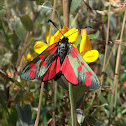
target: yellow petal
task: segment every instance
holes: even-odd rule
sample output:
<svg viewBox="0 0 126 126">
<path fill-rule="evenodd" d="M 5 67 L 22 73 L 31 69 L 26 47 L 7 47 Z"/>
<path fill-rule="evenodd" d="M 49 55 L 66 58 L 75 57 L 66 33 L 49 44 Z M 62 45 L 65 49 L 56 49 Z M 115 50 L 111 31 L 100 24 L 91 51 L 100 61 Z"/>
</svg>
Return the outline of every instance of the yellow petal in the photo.
<svg viewBox="0 0 126 126">
<path fill-rule="evenodd" d="M 39 54 L 40 54 L 47 48 L 47 44 L 43 42 L 39 41 L 37 41 L 36 43 L 35 41 L 34 50 L 35 52 Z"/>
<path fill-rule="evenodd" d="M 60 29 L 55 33 L 54 38 L 54 43 L 58 42 L 59 40 L 63 38 L 63 35 L 70 29 L 68 27 L 64 26 L 63 29 Z"/>
<path fill-rule="evenodd" d="M 98 59 L 99 55 L 99 52 L 96 50 L 90 50 L 92 51 L 87 51 L 83 56 L 84 60 L 88 63 L 94 62 Z"/>
<path fill-rule="evenodd" d="M 81 55 L 83 55 L 88 51 L 92 49 L 91 43 L 89 38 L 86 34 L 86 36 L 82 37 L 80 45 L 80 51 Z"/>
<path fill-rule="evenodd" d="M 81 32 L 82 39 L 84 36 L 87 36 L 87 30 L 86 29 L 82 29 Z"/>
<path fill-rule="evenodd" d="M 77 42 L 78 34 L 79 34 L 78 29 L 73 28 L 71 29 L 63 35 L 67 37 L 68 35 L 69 42 L 73 44 L 75 44 L 76 40 Z M 70 35 L 70 36 L 69 37 L 69 35 Z"/>
<path fill-rule="evenodd" d="M 50 45 L 54 44 L 54 36 L 52 34 L 50 40 Z M 46 41 L 48 44 L 49 36 L 49 32 L 46 32 Z"/>
<path fill-rule="evenodd" d="M 28 62 L 26 61 L 32 61 L 33 59 L 33 57 L 29 52 L 25 58 L 24 56 L 24 61 Z"/>
<path fill-rule="evenodd" d="M 27 60 L 33 60 L 33 58 L 31 54 L 29 52 L 27 55 Z"/>
</svg>

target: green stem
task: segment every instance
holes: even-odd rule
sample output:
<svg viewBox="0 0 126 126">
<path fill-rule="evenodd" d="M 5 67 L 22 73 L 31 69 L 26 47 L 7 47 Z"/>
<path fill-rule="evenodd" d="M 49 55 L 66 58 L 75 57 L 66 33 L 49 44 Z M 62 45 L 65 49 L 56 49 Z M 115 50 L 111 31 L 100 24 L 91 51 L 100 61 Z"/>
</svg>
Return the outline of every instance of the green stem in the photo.
<svg viewBox="0 0 126 126">
<path fill-rule="evenodd" d="M 69 96 L 71 108 L 71 116 L 72 122 L 72 126 L 75 126 L 75 121 L 74 108 L 74 103 L 73 94 L 72 85 L 73 84 L 69 83 Z"/>
</svg>

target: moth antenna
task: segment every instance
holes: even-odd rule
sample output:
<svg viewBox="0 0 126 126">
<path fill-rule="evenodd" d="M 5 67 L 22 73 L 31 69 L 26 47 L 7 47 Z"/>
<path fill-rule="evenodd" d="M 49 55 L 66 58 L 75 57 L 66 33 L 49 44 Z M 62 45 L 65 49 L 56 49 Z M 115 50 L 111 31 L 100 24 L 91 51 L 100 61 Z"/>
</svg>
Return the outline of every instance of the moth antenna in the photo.
<svg viewBox="0 0 126 126">
<path fill-rule="evenodd" d="M 50 19 L 47 21 L 50 22 L 58 29 L 61 34 L 65 37 L 60 30 L 56 25 L 56 24 Z"/>
<path fill-rule="evenodd" d="M 76 31 L 71 34 L 65 37 L 68 37 L 77 32 L 81 31 L 82 29 L 91 28 L 93 27 L 90 26 L 85 26 L 85 27 L 80 29 L 79 31 Z"/>
</svg>

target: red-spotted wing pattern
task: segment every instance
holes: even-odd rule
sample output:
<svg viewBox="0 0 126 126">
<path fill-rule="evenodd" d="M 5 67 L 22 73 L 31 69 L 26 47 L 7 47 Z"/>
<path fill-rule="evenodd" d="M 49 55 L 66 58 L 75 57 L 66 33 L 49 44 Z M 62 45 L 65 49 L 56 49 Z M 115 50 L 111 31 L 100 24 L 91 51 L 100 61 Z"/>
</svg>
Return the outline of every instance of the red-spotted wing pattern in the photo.
<svg viewBox="0 0 126 126">
<path fill-rule="evenodd" d="M 73 85 L 77 85 L 79 83 L 93 89 L 97 89 L 101 86 L 99 86 L 99 82 L 96 75 L 95 74 L 87 64 L 84 60 L 80 54 L 75 48 L 76 47 L 71 46 L 69 42 L 68 44 L 68 39 L 69 38 L 65 37 L 57 43 L 54 44 L 50 46 L 43 52 L 26 66 L 23 70 L 21 75 L 21 79 L 26 80 L 32 80 L 41 77 L 43 81 L 47 81 L 54 78 L 59 72 L 63 72 L 62 73 L 69 82 L 75 84 Z"/>
<path fill-rule="evenodd" d="M 62 73 L 69 82 L 75 84 L 73 85 L 77 85 L 78 83 L 78 82 L 92 89 L 97 89 L 101 86 L 99 86 L 99 81 L 97 77 L 90 67 L 88 65 L 84 60 L 80 54 L 75 48 L 76 47 L 70 46 L 69 50 L 68 51 L 67 55 L 63 63 L 62 68 Z"/>
<path fill-rule="evenodd" d="M 23 70 L 21 75 L 21 79 L 26 80 L 31 80 L 42 77 L 47 71 L 48 74 L 48 70 L 52 68 L 50 68 L 51 64 L 54 68 L 54 65 L 57 65 L 57 63 L 59 63 L 58 53 L 57 52 L 57 48 L 56 44 L 54 44 L 50 46 L 43 52 L 32 61 L 28 64 L 27 64 Z M 51 80 L 54 75 L 55 77 L 55 72 L 53 76 L 52 77 L 51 72 L 48 78 L 47 76 L 48 75 L 44 76 L 45 80 L 49 80 L 47 79 L 51 78 Z"/>
<path fill-rule="evenodd" d="M 45 74 L 44 74 L 42 78 L 43 78 L 43 82 L 44 81 L 50 80 L 55 77 L 55 75 L 59 73 L 61 68 L 60 60 L 59 56 L 57 56 L 48 69 Z"/>
</svg>

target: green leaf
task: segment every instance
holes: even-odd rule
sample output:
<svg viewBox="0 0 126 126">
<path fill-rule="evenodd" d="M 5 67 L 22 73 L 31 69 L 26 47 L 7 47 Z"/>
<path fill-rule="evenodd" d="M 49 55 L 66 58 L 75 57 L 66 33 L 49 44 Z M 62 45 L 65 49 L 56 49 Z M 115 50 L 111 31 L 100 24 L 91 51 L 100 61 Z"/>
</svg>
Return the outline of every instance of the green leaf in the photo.
<svg viewBox="0 0 126 126">
<path fill-rule="evenodd" d="M 74 100 L 77 104 L 77 108 L 81 103 L 84 95 L 88 90 L 89 92 L 89 88 L 86 87 L 80 84 L 76 86 L 74 85 L 72 85 L 73 90 L 73 94 Z M 68 88 L 69 82 L 64 78 L 66 77 L 62 76 L 56 81 L 65 89 L 68 90 Z"/>
<path fill-rule="evenodd" d="M 17 119 L 18 118 L 17 113 L 16 106 L 14 107 L 12 107 L 8 109 L 9 111 L 8 117 L 7 118 L 9 125 L 10 126 L 16 125 Z"/>
<path fill-rule="evenodd" d="M 93 116 L 87 115 L 84 120 L 82 124 L 82 126 L 101 126 L 102 125 L 100 121 L 99 121 L 95 118 Z"/>
<path fill-rule="evenodd" d="M 63 75 L 58 79 L 57 80 L 58 84 L 59 84 L 66 90 L 68 90 L 68 86 L 69 82 L 67 81 Z"/>
<path fill-rule="evenodd" d="M 107 103 L 107 101 L 101 93 L 100 98 L 100 102 L 101 100 L 102 104 Z"/>
<path fill-rule="evenodd" d="M 11 60 L 14 65 L 16 65 L 16 62 L 18 58 L 18 50 L 17 50 L 13 53 L 12 58 Z"/>
<path fill-rule="evenodd" d="M 94 34 L 92 34 L 88 35 L 88 36 L 90 40 L 97 39 L 99 36 L 99 31 L 98 31 Z"/>
<path fill-rule="evenodd" d="M 81 3 L 83 1 L 81 0 L 72 0 L 70 8 L 70 11 L 71 13 L 75 11 Z"/>
<path fill-rule="evenodd" d="M 17 36 L 19 39 L 19 40 L 24 41 L 26 37 L 27 32 L 23 25 L 22 24 L 19 18 L 16 18 L 15 32 Z"/>
<path fill-rule="evenodd" d="M 89 87 L 88 89 L 86 86 L 79 84 L 76 86 L 73 85 L 73 93 L 74 101 L 76 101 L 76 103 L 80 101 L 86 92 L 89 91 Z"/>
<path fill-rule="evenodd" d="M 81 39 L 81 35 L 79 35 L 77 40 L 75 44 L 76 47 L 78 47 L 79 43 L 80 45 Z"/>
<path fill-rule="evenodd" d="M 31 121 L 31 117 L 32 115 L 31 110 L 31 106 L 27 104 L 28 105 L 23 106 L 25 107 L 19 107 L 21 106 L 17 105 L 17 110 L 18 114 L 19 122 L 17 122 L 17 125 L 22 126 L 33 126 L 34 125 Z"/>
<path fill-rule="evenodd" d="M 46 15 L 50 14 L 52 12 L 53 8 L 51 4 L 47 1 L 48 2 L 43 3 L 43 5 L 41 7 L 41 12 L 42 10 L 45 14 L 46 12 Z"/>
<path fill-rule="evenodd" d="M 26 5 L 27 1 L 25 0 L 17 0 L 16 3 L 17 3 L 17 7 L 18 7 L 21 13 L 24 13 L 24 9 Z"/>
<path fill-rule="evenodd" d="M 4 17 L 1 16 L 3 16 L 5 9 L 5 7 L 4 2 L 0 2 L 0 19 Z"/>
<path fill-rule="evenodd" d="M 20 18 L 23 25 L 27 31 L 32 31 L 33 29 L 33 23 L 29 16 L 28 15 L 24 15 L 21 17 Z"/>
</svg>

